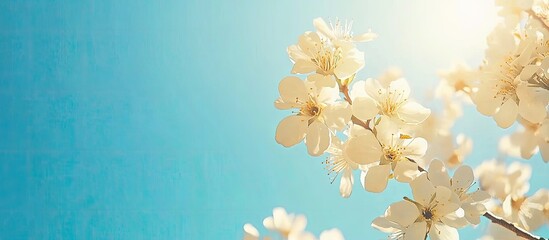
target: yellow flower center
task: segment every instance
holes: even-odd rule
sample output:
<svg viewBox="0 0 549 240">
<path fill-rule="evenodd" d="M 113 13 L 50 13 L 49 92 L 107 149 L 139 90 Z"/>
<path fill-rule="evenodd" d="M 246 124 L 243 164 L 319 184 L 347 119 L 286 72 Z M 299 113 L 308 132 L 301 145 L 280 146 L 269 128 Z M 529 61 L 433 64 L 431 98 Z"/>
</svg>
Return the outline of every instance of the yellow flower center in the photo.
<svg viewBox="0 0 549 240">
<path fill-rule="evenodd" d="M 303 115 L 311 117 L 315 117 L 319 116 L 322 110 L 322 107 L 313 100 L 311 99 L 304 104 L 302 106 L 300 110 L 300 114 Z"/>
<path fill-rule="evenodd" d="M 496 92 L 495 98 L 499 96 L 502 97 L 504 101 L 509 98 L 517 100 L 516 92 L 517 84 L 513 82 L 517 76 L 521 73 L 523 67 L 515 63 L 515 61 L 520 55 L 513 55 L 507 57 L 505 61 L 501 64 L 499 69 L 500 77 L 498 82 L 495 86 Z"/>
<path fill-rule="evenodd" d="M 384 150 L 384 156 L 387 161 L 392 162 L 400 160 L 402 153 L 401 148 L 397 146 L 391 146 L 385 149 Z"/>
<path fill-rule="evenodd" d="M 392 92 L 389 88 L 387 95 L 383 101 L 381 101 L 381 110 L 385 116 L 394 116 L 399 108 L 408 100 L 404 97 L 404 91 L 399 91 L 393 90 Z"/>
<path fill-rule="evenodd" d="M 340 62 L 342 58 L 342 51 L 339 47 L 335 47 L 329 46 L 327 42 L 323 40 L 320 44 L 316 44 L 316 53 L 312 55 L 315 56 L 311 60 L 318 66 L 317 72 L 320 74 L 327 75 L 331 75 Z"/>
</svg>

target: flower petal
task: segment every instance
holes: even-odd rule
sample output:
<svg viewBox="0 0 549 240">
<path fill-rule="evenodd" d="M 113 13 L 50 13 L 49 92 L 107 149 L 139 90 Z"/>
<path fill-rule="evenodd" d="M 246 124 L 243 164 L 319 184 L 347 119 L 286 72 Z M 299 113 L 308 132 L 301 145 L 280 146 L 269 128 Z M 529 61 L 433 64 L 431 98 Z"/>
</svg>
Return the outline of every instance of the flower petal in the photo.
<svg viewBox="0 0 549 240">
<path fill-rule="evenodd" d="M 498 112 L 494 115 L 494 119 L 498 125 L 502 128 L 507 128 L 511 126 L 515 121 L 517 117 L 518 113 L 518 106 L 513 99 L 509 99 L 500 107 Z"/>
<path fill-rule="evenodd" d="M 431 113 L 430 109 L 424 107 L 418 103 L 411 101 L 407 101 L 399 108 L 397 113 L 399 118 L 403 121 L 407 123 L 414 124 L 418 124 L 424 121 L 428 118 Z"/>
<path fill-rule="evenodd" d="M 344 240 L 344 237 L 342 233 L 337 229 L 333 228 L 333 229 L 323 231 L 320 235 L 320 240 Z"/>
<path fill-rule="evenodd" d="M 369 168 L 366 174 L 366 176 L 363 184 L 366 190 L 370 192 L 374 192 L 378 193 L 383 191 L 386 187 L 388 182 L 388 178 L 390 174 L 391 169 L 391 165 L 378 165 Z"/>
<path fill-rule="evenodd" d="M 463 165 L 456 169 L 451 181 L 452 183 L 452 189 L 469 189 L 469 188 L 472 184 L 474 180 L 474 176 L 472 168 L 466 165 Z"/>
<path fill-rule="evenodd" d="M 368 131 L 366 134 L 354 137 L 351 137 L 348 141 L 345 151 L 350 160 L 358 164 L 364 165 L 379 161 L 382 153 L 380 144 L 372 133 Z"/>
<path fill-rule="evenodd" d="M 341 130 L 344 128 L 351 119 L 352 113 L 351 106 L 346 102 L 338 102 L 333 104 L 332 104 L 323 109 L 324 110 L 323 115 L 327 126 L 332 129 Z"/>
<path fill-rule="evenodd" d="M 457 229 L 454 228 L 443 224 L 441 223 L 435 223 L 431 228 L 429 232 L 430 239 L 433 240 L 454 240 L 459 239 L 459 235 Z"/>
<path fill-rule="evenodd" d="M 369 97 L 360 97 L 353 100 L 352 111 L 353 115 L 360 119 L 361 120 L 365 121 L 373 118 L 378 114 L 379 110 L 375 101 Z"/>
<path fill-rule="evenodd" d="M 288 103 L 304 102 L 308 100 L 308 92 L 306 87 L 304 81 L 297 77 L 293 76 L 289 76 L 282 79 L 280 82 L 278 87 L 281 98 L 283 102 Z"/>
<path fill-rule="evenodd" d="M 304 116 L 299 116 L 293 115 L 285 118 L 281 121 L 277 127 L 276 132 L 275 138 L 278 143 L 286 147 L 290 147 L 302 141 L 305 136 L 308 126 L 308 117 Z"/>
<path fill-rule="evenodd" d="M 426 222 L 415 222 L 407 228 L 404 232 L 404 236 L 403 240 L 413 240 L 424 239 L 425 236 L 427 231 L 427 226 Z"/>
<path fill-rule="evenodd" d="M 341 178 L 340 183 L 340 188 L 339 186 L 341 196 L 345 198 L 347 198 L 351 195 L 352 191 L 353 183 L 354 183 L 354 179 L 352 171 L 350 168 L 345 169 L 343 175 Z"/>
<path fill-rule="evenodd" d="M 372 40 L 378 37 L 379 36 L 375 33 L 369 32 L 358 35 L 354 36 L 353 36 L 352 40 L 355 42 L 367 42 Z"/>
<path fill-rule="evenodd" d="M 426 173 L 424 173 L 415 178 L 410 184 L 414 198 L 414 200 L 423 205 L 424 206 L 428 206 L 430 201 L 432 197 L 435 192 L 435 188 L 432 184 L 428 179 Z"/>
<path fill-rule="evenodd" d="M 332 40 L 336 38 L 333 31 L 323 19 L 319 17 L 320 18 L 316 18 L 313 20 L 313 24 L 314 26 L 317 30 L 319 32 L 323 35 Z"/>
<path fill-rule="evenodd" d="M 342 54 L 344 57 L 339 61 L 341 61 L 338 65 L 334 70 L 334 74 L 340 79 L 345 79 L 350 77 L 355 74 L 364 67 L 365 63 L 364 58 L 364 53 L 353 47 L 347 51 L 344 50 Z"/>
<path fill-rule="evenodd" d="M 408 159 L 405 159 L 398 161 L 394 170 L 395 179 L 400 182 L 407 183 L 411 182 L 412 180 L 418 176 L 420 172 L 419 172 L 417 163 L 406 160 Z"/>
<path fill-rule="evenodd" d="M 390 205 L 385 214 L 387 219 L 388 220 L 396 223 L 403 227 L 407 227 L 413 223 L 418 217 L 420 213 L 416 205 L 408 201 L 400 201 Z"/>
<path fill-rule="evenodd" d="M 323 154 L 325 150 L 329 147 L 331 140 L 331 135 L 329 130 L 327 126 L 323 123 L 319 121 L 315 121 L 310 124 L 307 130 L 306 138 L 305 138 L 307 149 L 309 154 L 313 156 L 319 156 Z"/>
<path fill-rule="evenodd" d="M 402 155 L 411 159 L 416 160 L 420 158 L 425 155 L 426 150 L 427 152 L 428 145 L 427 141 L 422 138 L 418 137 L 413 139 L 407 140 L 403 142 L 403 146 Z"/>
<path fill-rule="evenodd" d="M 450 188 L 450 178 L 446 170 L 442 161 L 438 160 L 434 160 L 430 163 L 429 167 L 428 178 L 430 179 L 434 186 L 444 186 Z"/>
<path fill-rule="evenodd" d="M 259 238 L 259 233 L 257 229 L 252 225 L 248 223 L 246 223 L 243 227 L 245 233 L 244 236 L 243 240 L 258 240 Z"/>
<path fill-rule="evenodd" d="M 385 217 L 377 217 L 377 218 L 373 220 L 371 226 L 383 232 L 388 233 L 393 233 L 401 230 L 402 228 L 400 225 L 394 222 L 390 221 Z"/>
</svg>

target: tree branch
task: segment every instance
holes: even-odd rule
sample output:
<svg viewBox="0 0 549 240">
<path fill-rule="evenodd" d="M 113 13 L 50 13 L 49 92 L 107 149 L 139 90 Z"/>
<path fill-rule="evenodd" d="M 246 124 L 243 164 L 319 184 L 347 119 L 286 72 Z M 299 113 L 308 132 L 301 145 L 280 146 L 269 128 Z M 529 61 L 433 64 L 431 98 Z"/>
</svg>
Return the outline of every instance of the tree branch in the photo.
<svg viewBox="0 0 549 240">
<path fill-rule="evenodd" d="M 546 238 L 536 236 L 521 228 L 501 218 L 496 216 L 492 213 L 488 211 L 482 215 L 487 218 L 493 223 L 501 226 L 515 233 L 516 235 L 525 239 L 532 240 L 546 240 Z"/>
<path fill-rule="evenodd" d="M 492 214 L 491 212 L 487 211 L 483 216 L 489 219 L 493 223 L 501 226 L 513 232 L 518 236 L 530 240 L 548 240 L 542 237 L 536 236 L 521 228 L 516 226 L 513 224 L 503 219 Z M 337 83 L 338 83 L 340 92 L 344 95 L 344 99 L 352 106 L 352 99 L 350 98 L 348 86 L 345 84 L 341 84 L 341 82 L 338 78 Z M 368 130 L 373 130 L 369 126 L 370 119 L 365 122 L 359 119 L 355 116 L 352 116 L 351 119 L 354 124 L 361 126 Z M 427 172 L 427 170 L 418 165 L 418 170 L 422 172 Z M 411 158 L 407 158 L 408 160 L 417 164 L 417 162 Z M 532 15 L 535 16 L 535 14 Z"/>
<path fill-rule="evenodd" d="M 344 99 L 350 104 L 348 105 L 352 105 L 352 100 L 349 94 L 349 90 L 348 85 L 342 84 L 340 80 L 338 78 L 337 82 L 339 87 L 339 91 L 344 94 Z M 353 115 L 351 118 L 352 122 L 357 125 L 361 126 L 366 129 L 371 131 L 372 130 L 369 126 L 370 120 L 368 120 L 365 122 L 359 119 L 355 116 Z"/>
</svg>

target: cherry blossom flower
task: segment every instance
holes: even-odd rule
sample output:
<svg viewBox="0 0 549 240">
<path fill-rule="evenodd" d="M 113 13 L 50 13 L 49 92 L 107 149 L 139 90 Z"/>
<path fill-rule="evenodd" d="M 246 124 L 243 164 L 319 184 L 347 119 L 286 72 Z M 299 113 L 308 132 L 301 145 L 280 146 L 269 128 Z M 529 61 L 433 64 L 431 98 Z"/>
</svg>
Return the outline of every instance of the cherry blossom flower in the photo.
<svg viewBox="0 0 549 240">
<path fill-rule="evenodd" d="M 371 79 L 367 79 L 364 86 L 368 96 L 361 97 L 354 100 L 352 108 L 354 117 L 355 116 L 363 121 L 374 118 L 377 114 L 385 115 L 398 122 L 410 124 L 418 124 L 424 121 L 430 114 L 430 110 L 413 101 L 409 100 L 410 88 L 406 80 L 402 78 L 391 82 L 387 88 L 383 87 L 377 80 Z"/>
<path fill-rule="evenodd" d="M 445 239 L 460 239 L 456 227 L 460 227 L 453 218 L 452 216 L 460 207 L 458 196 L 448 188 L 443 186 L 434 186 L 428 179 L 426 174 L 421 174 L 410 183 L 414 199 L 405 198 L 405 200 L 392 204 L 386 212 L 384 216 L 377 218 L 373 221 L 372 226 L 382 231 L 390 233 L 389 239 L 423 239 L 427 234 L 432 240 Z"/>
<path fill-rule="evenodd" d="M 508 220 L 519 225 L 521 227 L 527 230 L 534 230 L 538 228 L 548 221 L 547 217 L 544 212 L 547 202 L 548 198 L 548 191 L 544 189 L 540 189 L 533 195 L 529 197 L 525 196 L 514 196 L 510 195 L 503 201 L 502 206 L 503 217 Z"/>
<path fill-rule="evenodd" d="M 312 75 L 305 81 L 295 77 L 287 77 L 281 80 L 279 87 L 280 98 L 275 101 L 275 106 L 279 109 L 298 109 L 297 114 L 284 118 L 279 124 L 276 131 L 276 141 L 286 147 L 292 146 L 300 142 L 305 139 L 308 151 L 310 155 L 317 156 L 321 155 L 329 146 L 331 141 L 332 131 L 341 130 L 345 127 L 351 116 L 351 109 L 347 102 L 335 101 L 339 99 L 338 90 L 334 88 L 316 86 L 321 83 L 318 81 L 311 81 L 309 78 L 314 78 L 318 75 Z"/>
<path fill-rule="evenodd" d="M 321 233 L 320 236 L 320 240 L 344 240 L 344 237 L 340 230 L 339 230 L 335 228 L 327 230 L 326 230 Z"/>
<path fill-rule="evenodd" d="M 492 196 L 496 197 L 502 201 L 510 195 L 513 196 L 522 196 L 528 192 L 529 188 L 529 181 L 531 174 L 531 166 L 515 162 L 507 166 L 503 163 L 494 159 L 492 160 L 485 161 L 475 169 L 475 175 L 478 177 L 481 188 Z"/>
<path fill-rule="evenodd" d="M 280 235 L 289 240 L 299 240 L 314 239 L 314 235 L 310 233 L 304 231 L 307 224 L 307 220 L 304 215 L 300 215 L 288 214 L 284 208 L 277 208 L 273 209 L 273 216 L 268 217 L 263 220 L 264 227 L 272 231 L 278 232 Z"/>
<path fill-rule="evenodd" d="M 468 190 L 472 187 L 474 179 L 473 170 L 468 166 L 461 166 L 457 168 L 452 178 L 450 178 L 443 163 L 438 160 L 433 160 L 429 166 L 428 179 L 436 186 L 443 186 L 452 190 L 459 198 L 461 208 L 464 212 L 464 218 L 470 223 L 476 225 L 480 223 L 480 216 L 486 212 L 486 208 L 483 204 L 491 198 L 489 194 L 479 189 L 473 192 L 468 193 Z M 466 222 L 461 225 L 465 226 Z"/>
<path fill-rule="evenodd" d="M 549 61 L 543 61 L 548 50 L 548 44 L 543 39 L 543 35 L 531 29 L 526 29 L 523 34 L 518 33 L 519 45 L 515 43 L 514 36 L 509 33 L 509 29 L 500 26 L 494 32 L 487 51 L 486 58 L 487 64 L 481 69 L 484 74 L 478 87 L 478 91 L 473 95 L 473 100 L 477 106 L 477 110 L 486 116 L 493 116 L 498 125 L 503 128 L 509 128 L 519 116 L 533 123 L 538 123 L 544 120 L 546 116 L 546 107 L 549 102 L 549 91 L 540 88 L 531 82 L 547 81 L 544 73 L 549 65 Z"/>
<path fill-rule="evenodd" d="M 337 19 L 334 25 L 330 22 L 329 26 L 322 18 L 317 18 L 313 20 L 313 24 L 319 33 L 320 33 L 334 43 L 335 45 L 339 46 L 355 42 L 367 42 L 372 40 L 376 38 L 377 34 L 373 33 L 370 31 L 366 33 L 360 34 L 356 36 L 353 36 L 352 27 L 353 21 L 345 21 L 344 23 Z"/>
<path fill-rule="evenodd" d="M 532 124 L 525 120 L 519 119 L 522 126 L 522 128 L 511 134 L 500 139 L 499 147 L 500 151 L 509 155 L 516 157 L 521 157 L 525 159 L 529 159 L 540 150 L 542 158 L 545 162 L 549 162 L 549 119 L 545 119 L 542 123 Z"/>
<path fill-rule="evenodd" d="M 369 165 L 366 170 L 362 173 L 362 182 L 365 189 L 371 192 L 382 192 L 386 187 L 388 179 L 393 175 L 396 180 L 400 182 L 409 182 L 419 173 L 417 163 L 410 160 L 421 158 L 427 149 L 427 142 L 421 138 L 412 138 L 411 136 L 401 133 L 398 126 L 387 118 L 383 117 L 375 127 L 377 136 L 370 132 L 367 132 L 363 135 L 352 137 L 348 140 L 347 151 L 347 155 L 349 159 L 360 165 Z"/>
<path fill-rule="evenodd" d="M 506 24 L 512 27 L 516 26 L 520 21 L 525 13 L 524 12 L 529 10 L 532 8 L 533 0 L 496 0 L 495 2 L 497 6 L 500 6 L 501 8 L 498 14 L 504 18 Z"/>
<path fill-rule="evenodd" d="M 329 171 L 329 174 L 336 174 L 332 181 L 342 172 L 340 183 L 340 193 L 342 197 L 347 198 L 351 195 L 354 182 L 353 171 L 358 168 L 358 164 L 350 160 L 346 152 L 347 142 L 342 142 L 338 137 L 333 137 L 331 146 L 326 150 L 330 155 L 325 162 L 327 170 Z"/>
<path fill-rule="evenodd" d="M 336 45 L 328 39 L 315 32 L 305 32 L 299 39 L 298 44 L 288 47 L 288 54 L 294 64 L 292 71 L 293 74 L 305 74 L 315 72 L 327 76 L 335 75 L 339 79 L 346 79 L 352 76 L 357 72 L 364 67 L 364 54 L 357 49 L 352 45 Z"/>
</svg>

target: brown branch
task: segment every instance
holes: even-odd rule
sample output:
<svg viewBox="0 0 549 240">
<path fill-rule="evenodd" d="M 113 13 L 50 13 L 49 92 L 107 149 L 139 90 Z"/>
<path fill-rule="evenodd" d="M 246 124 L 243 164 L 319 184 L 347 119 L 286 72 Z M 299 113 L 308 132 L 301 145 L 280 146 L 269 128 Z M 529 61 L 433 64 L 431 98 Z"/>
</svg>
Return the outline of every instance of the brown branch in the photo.
<svg viewBox="0 0 549 240">
<path fill-rule="evenodd" d="M 503 219 L 496 216 L 492 213 L 488 211 L 487 212 L 483 214 L 483 216 L 489 219 L 493 223 L 501 226 L 513 232 L 518 236 L 529 240 L 548 240 L 544 238 L 536 236 L 521 228 L 516 226 L 513 224 Z M 428 171 L 418 165 L 418 170 L 422 172 L 426 172 Z M 417 164 L 417 162 L 411 158 L 407 158 L 408 160 Z"/>
<path fill-rule="evenodd" d="M 516 235 L 525 239 L 532 240 L 546 240 L 546 238 L 536 236 L 521 228 L 501 218 L 496 216 L 492 213 L 488 211 L 482 215 L 487 218 L 493 223 L 501 226 L 515 233 Z"/>
<path fill-rule="evenodd" d="M 349 90 L 348 85 L 342 84 L 340 80 L 338 79 L 337 78 L 337 82 L 339 86 L 339 91 L 344 94 L 344 98 L 351 106 L 352 104 L 352 100 L 349 94 Z M 353 115 L 352 117 L 351 115 L 351 119 L 354 124 L 361 126 L 366 129 L 372 131 L 372 130 L 369 126 L 370 120 L 368 120 L 365 122 Z"/>
</svg>

